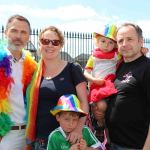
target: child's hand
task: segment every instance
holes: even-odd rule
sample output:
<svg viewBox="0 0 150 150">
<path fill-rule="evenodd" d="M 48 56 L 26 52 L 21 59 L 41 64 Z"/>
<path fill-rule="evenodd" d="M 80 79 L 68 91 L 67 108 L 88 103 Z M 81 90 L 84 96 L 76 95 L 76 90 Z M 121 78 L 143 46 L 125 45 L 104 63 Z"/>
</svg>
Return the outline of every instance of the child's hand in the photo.
<svg viewBox="0 0 150 150">
<path fill-rule="evenodd" d="M 86 150 L 87 146 L 87 144 L 85 140 L 84 139 L 80 139 L 79 146 L 80 150 Z"/>
<path fill-rule="evenodd" d="M 73 144 L 70 148 L 69 150 L 80 150 L 79 145 L 79 143 L 75 143 L 77 144 Z"/>
<path fill-rule="evenodd" d="M 101 86 L 104 85 L 105 81 L 105 80 L 100 78 L 96 78 L 93 80 L 93 84 L 94 83 Z"/>
<path fill-rule="evenodd" d="M 145 55 L 148 53 L 149 49 L 145 47 L 142 47 L 141 49 L 141 53 Z"/>
</svg>

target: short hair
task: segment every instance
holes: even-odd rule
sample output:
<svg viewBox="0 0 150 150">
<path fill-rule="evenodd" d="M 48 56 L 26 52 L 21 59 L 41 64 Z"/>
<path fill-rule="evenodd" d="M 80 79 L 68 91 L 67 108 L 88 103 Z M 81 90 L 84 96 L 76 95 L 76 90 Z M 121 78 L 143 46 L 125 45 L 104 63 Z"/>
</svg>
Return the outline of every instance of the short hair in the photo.
<svg viewBox="0 0 150 150">
<path fill-rule="evenodd" d="M 137 25 L 132 23 L 126 23 L 122 24 L 117 30 L 117 34 L 119 30 L 123 27 L 125 27 L 130 26 L 134 28 L 138 36 L 138 38 L 143 38 L 143 32 L 141 28 Z"/>
<path fill-rule="evenodd" d="M 58 36 L 62 47 L 64 44 L 65 39 L 64 41 L 64 35 L 63 34 L 57 27 L 53 26 L 50 26 L 46 28 L 41 31 L 39 35 L 39 40 L 42 39 L 43 34 L 47 31 L 52 31 L 56 33 Z"/>
<path fill-rule="evenodd" d="M 20 15 L 16 14 L 16 15 L 11 16 L 8 20 L 6 24 L 6 31 L 9 27 L 9 24 L 15 20 L 16 19 L 17 20 L 26 22 L 28 24 L 30 32 L 31 32 L 31 27 L 30 23 L 27 18 L 24 17 Z"/>
<path fill-rule="evenodd" d="M 82 116 L 81 113 L 72 111 L 60 111 L 60 112 L 56 114 L 60 116 L 62 116 L 60 115 L 69 114 L 69 116 L 75 117 L 73 116 L 79 116 L 79 118 Z"/>
</svg>

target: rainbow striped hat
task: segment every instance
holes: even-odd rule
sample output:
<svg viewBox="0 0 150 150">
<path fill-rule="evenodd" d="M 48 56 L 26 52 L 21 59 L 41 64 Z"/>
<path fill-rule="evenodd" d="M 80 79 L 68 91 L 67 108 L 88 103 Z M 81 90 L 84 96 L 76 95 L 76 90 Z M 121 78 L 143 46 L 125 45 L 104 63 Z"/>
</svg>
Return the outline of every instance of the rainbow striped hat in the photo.
<svg viewBox="0 0 150 150">
<path fill-rule="evenodd" d="M 60 97 L 58 101 L 57 106 L 56 106 L 51 110 L 50 111 L 54 116 L 58 113 L 62 111 L 69 111 L 76 112 L 80 113 L 82 117 L 88 115 L 81 109 L 80 102 L 76 96 L 77 95 L 71 94 L 67 94 L 69 95 L 64 95 Z"/>
<path fill-rule="evenodd" d="M 94 39 L 95 38 L 99 38 L 101 36 L 109 38 L 115 41 L 116 43 L 116 37 L 117 29 L 116 25 L 106 25 L 104 31 L 101 33 L 97 32 L 99 33 L 95 32 L 93 34 Z"/>
</svg>

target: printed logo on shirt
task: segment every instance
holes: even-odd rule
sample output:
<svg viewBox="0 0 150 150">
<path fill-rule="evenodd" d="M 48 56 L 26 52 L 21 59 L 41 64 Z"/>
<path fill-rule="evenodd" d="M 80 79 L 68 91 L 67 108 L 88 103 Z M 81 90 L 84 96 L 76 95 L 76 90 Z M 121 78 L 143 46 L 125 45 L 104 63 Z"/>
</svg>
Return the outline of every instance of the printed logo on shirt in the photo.
<svg viewBox="0 0 150 150">
<path fill-rule="evenodd" d="M 68 145 L 61 145 L 61 149 L 63 150 L 63 149 L 67 150 L 65 149 L 69 149 Z"/>
<path fill-rule="evenodd" d="M 120 82 L 124 83 L 129 83 L 130 79 L 133 77 L 131 72 L 128 73 L 123 76 L 125 79 Z"/>
<path fill-rule="evenodd" d="M 63 81 L 64 81 L 64 77 L 62 77 L 58 80 Z"/>
</svg>

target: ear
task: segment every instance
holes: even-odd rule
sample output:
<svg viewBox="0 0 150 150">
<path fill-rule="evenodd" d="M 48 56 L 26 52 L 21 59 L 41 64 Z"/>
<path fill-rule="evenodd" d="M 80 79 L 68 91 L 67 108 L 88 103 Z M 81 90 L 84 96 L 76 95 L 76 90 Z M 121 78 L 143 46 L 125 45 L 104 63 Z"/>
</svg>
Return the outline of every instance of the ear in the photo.
<svg viewBox="0 0 150 150">
<path fill-rule="evenodd" d="M 7 30 L 4 31 L 5 39 L 7 36 Z"/>
<path fill-rule="evenodd" d="M 58 114 L 56 114 L 56 119 L 59 123 L 60 117 L 60 115 Z"/>
<path fill-rule="evenodd" d="M 140 38 L 139 41 L 141 45 L 141 47 L 143 47 L 144 41 L 144 39 L 142 38 Z"/>
</svg>

